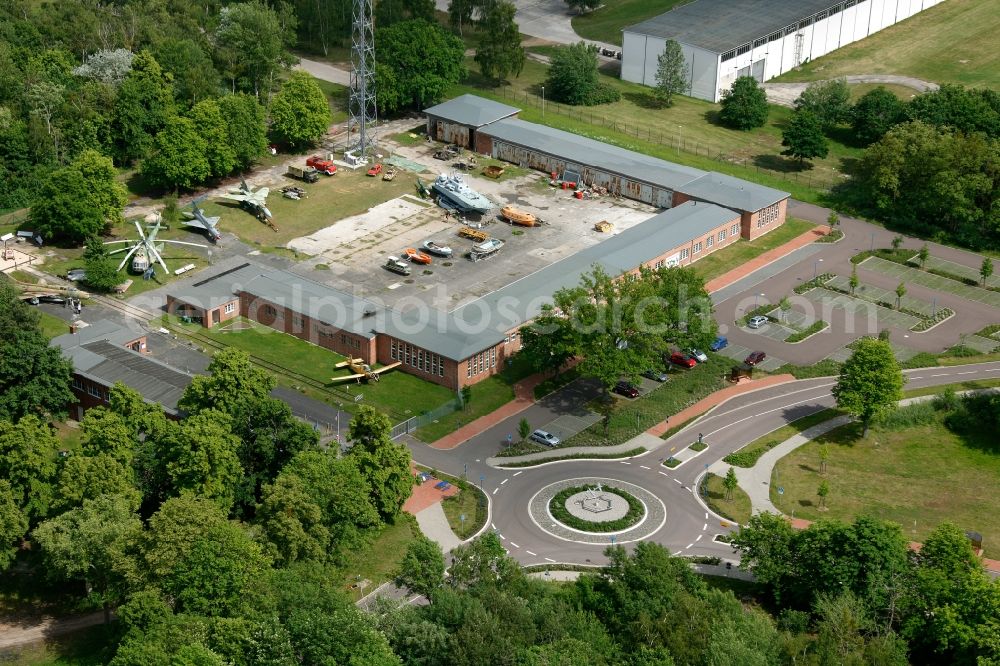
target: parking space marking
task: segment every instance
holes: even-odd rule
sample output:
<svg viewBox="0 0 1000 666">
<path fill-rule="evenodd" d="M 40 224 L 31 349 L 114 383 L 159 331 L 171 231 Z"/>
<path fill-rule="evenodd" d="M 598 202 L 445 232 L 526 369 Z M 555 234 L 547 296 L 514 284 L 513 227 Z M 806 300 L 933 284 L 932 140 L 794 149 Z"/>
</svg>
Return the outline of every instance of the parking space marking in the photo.
<svg viewBox="0 0 1000 666">
<path fill-rule="evenodd" d="M 696 539 L 696 542 L 701 540 L 703 536 L 702 534 L 699 534 Z"/>
<path fill-rule="evenodd" d="M 706 522 L 703 526 L 703 531 L 707 530 L 707 524 Z M 706 513 L 706 517 L 707 519 L 707 515 Z"/>
<path fill-rule="evenodd" d="M 531 551 L 526 549 L 525 552 L 530 555 L 533 556 L 537 556 L 537 554 Z"/>
<path fill-rule="evenodd" d="M 522 471 L 515 472 L 512 476 L 516 477 L 522 473 Z"/>
<path fill-rule="evenodd" d="M 500 488 L 498 487 L 497 487 L 493 490 L 492 494 L 494 495 L 498 492 Z"/>
<path fill-rule="evenodd" d="M 549 562 L 553 563 L 557 562 L 556 561 L 550 558 L 546 557 L 544 559 Z"/>
<path fill-rule="evenodd" d="M 515 548 L 519 548 L 519 545 L 511 541 L 511 546 L 513 546 Z"/>
<path fill-rule="evenodd" d="M 644 465 L 640 465 L 640 468 L 648 470 L 652 469 L 649 467 Z"/>
<path fill-rule="evenodd" d="M 662 471 L 658 471 L 659 474 L 665 476 L 665 477 L 669 477 L 670 476 L 666 473 Z"/>
<path fill-rule="evenodd" d="M 689 544 L 684 548 L 687 549 L 691 549 L 689 548 L 693 547 L 694 543 L 693 542 Z"/>
<path fill-rule="evenodd" d="M 501 486 L 505 484 L 509 479 L 506 478 L 502 480 L 500 484 Z"/>
</svg>

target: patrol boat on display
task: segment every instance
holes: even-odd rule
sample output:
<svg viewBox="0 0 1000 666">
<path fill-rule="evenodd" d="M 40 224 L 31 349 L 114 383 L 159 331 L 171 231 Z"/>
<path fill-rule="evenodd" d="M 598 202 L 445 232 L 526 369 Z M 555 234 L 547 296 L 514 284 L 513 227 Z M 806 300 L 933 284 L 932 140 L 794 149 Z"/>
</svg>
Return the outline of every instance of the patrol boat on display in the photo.
<svg viewBox="0 0 1000 666">
<path fill-rule="evenodd" d="M 443 207 L 457 210 L 462 213 L 484 213 L 494 207 L 494 203 L 468 186 L 460 174 L 445 175 L 441 174 L 435 181 L 432 188 L 438 196 L 438 203 Z"/>
</svg>

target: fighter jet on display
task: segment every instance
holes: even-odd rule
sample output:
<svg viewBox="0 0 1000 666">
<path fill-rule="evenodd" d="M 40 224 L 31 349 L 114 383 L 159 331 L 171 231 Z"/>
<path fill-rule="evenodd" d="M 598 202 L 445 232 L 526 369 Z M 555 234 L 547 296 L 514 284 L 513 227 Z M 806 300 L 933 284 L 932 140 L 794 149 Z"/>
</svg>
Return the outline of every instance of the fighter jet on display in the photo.
<svg viewBox="0 0 1000 666">
<path fill-rule="evenodd" d="M 269 188 L 263 187 L 255 191 L 250 188 L 241 176 L 241 185 L 239 189 L 230 190 L 230 193 L 220 195 L 224 198 L 239 202 L 244 209 L 254 214 L 259 220 L 270 224 L 273 219 L 272 214 L 266 206 L 266 199 L 269 192 Z"/>
<path fill-rule="evenodd" d="M 203 210 L 197 205 L 205 199 L 202 197 L 191 202 L 191 212 L 184 211 L 185 219 L 183 223 L 187 226 L 204 230 L 211 241 L 215 242 L 221 239 L 221 234 L 217 228 L 217 225 L 220 220 L 219 216 L 206 217 Z"/>
</svg>

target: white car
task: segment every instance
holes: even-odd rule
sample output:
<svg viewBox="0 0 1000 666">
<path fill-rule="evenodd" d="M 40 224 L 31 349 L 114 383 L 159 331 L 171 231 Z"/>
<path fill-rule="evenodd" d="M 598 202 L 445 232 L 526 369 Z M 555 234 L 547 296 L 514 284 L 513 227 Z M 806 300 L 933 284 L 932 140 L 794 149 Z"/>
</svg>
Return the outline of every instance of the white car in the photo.
<svg viewBox="0 0 1000 666">
<path fill-rule="evenodd" d="M 690 355 L 694 357 L 697 361 L 702 362 L 707 362 L 708 358 L 705 353 L 697 349 L 690 349 L 688 351 Z"/>
<path fill-rule="evenodd" d="M 751 329 L 759 329 L 765 325 L 770 321 L 767 317 L 758 315 L 751 318 L 747 323 L 747 327 Z"/>
<path fill-rule="evenodd" d="M 560 442 L 560 439 L 548 432 L 537 428 L 530 436 L 529 439 L 541 444 L 553 447 L 557 446 Z"/>
</svg>

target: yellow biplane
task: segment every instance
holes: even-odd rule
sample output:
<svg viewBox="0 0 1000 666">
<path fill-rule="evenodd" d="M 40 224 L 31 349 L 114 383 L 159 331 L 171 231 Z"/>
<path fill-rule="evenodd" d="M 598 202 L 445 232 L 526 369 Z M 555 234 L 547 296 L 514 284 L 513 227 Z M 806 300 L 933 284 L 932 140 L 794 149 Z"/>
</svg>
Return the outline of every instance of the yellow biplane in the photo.
<svg viewBox="0 0 1000 666">
<path fill-rule="evenodd" d="M 374 370 L 360 358 L 352 358 L 334 365 L 335 369 L 349 368 L 354 374 L 338 377 L 331 378 L 331 382 L 339 382 L 351 380 L 355 380 L 359 383 L 363 380 L 368 381 L 379 382 L 380 374 L 393 369 L 401 364 L 401 362 L 396 362 Z"/>
</svg>

